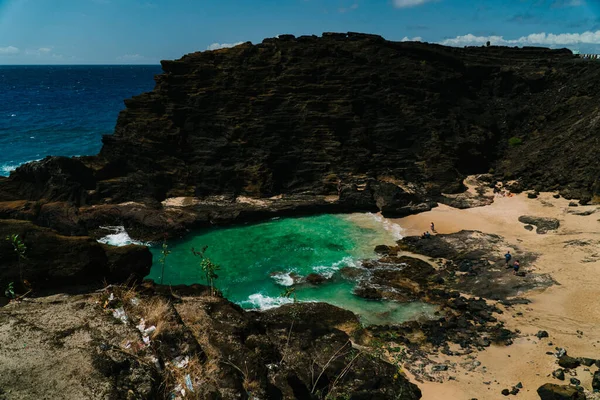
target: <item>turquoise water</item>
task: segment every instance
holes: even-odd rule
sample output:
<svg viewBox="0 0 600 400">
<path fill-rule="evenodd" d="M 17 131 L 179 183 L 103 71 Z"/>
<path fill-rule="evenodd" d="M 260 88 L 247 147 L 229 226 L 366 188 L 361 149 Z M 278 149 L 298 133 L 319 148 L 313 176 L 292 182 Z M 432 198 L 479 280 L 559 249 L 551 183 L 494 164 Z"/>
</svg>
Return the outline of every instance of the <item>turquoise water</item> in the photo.
<svg viewBox="0 0 600 400">
<path fill-rule="evenodd" d="M 360 266 L 360 260 L 375 257 L 374 247 L 379 244 L 393 244 L 400 236 L 400 227 L 372 214 L 353 214 L 349 215 L 324 215 L 308 217 L 279 219 L 257 224 L 205 230 L 179 241 L 169 242 L 170 255 L 166 258 L 164 284 L 177 284 L 206 283 L 199 265 L 199 259 L 192 254 L 191 247 L 198 249 L 208 245 L 206 256 L 222 267 L 215 285 L 230 300 L 246 308 L 271 308 L 293 300 L 282 296 L 282 292 L 293 284 L 298 301 L 324 301 L 355 312 L 360 316 L 363 323 L 372 324 L 400 322 L 432 313 L 432 306 L 420 303 L 405 304 L 388 301 L 371 301 L 353 295 L 352 291 L 356 282 L 342 277 L 338 270 L 346 266 L 351 267 Z M 304 277 L 310 273 L 319 273 L 329 278 L 328 282 L 315 286 L 305 283 L 294 283 L 294 278 Z M 154 265 L 148 278 L 161 282 L 160 245 L 151 249 L 154 256 Z"/>
</svg>

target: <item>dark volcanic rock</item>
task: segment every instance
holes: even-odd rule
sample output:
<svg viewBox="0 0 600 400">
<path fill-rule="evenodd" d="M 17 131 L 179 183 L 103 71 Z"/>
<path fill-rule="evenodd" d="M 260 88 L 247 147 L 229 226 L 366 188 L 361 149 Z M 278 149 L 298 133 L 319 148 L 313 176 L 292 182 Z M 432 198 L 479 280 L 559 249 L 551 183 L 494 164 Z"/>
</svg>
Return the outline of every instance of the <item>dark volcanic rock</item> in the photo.
<svg viewBox="0 0 600 400">
<path fill-rule="evenodd" d="M 596 371 L 593 376 L 592 384 L 592 388 L 600 391 L 600 371 Z"/>
<path fill-rule="evenodd" d="M 535 335 L 540 339 L 549 337 L 548 332 L 543 330 L 541 330 Z"/>
<path fill-rule="evenodd" d="M 570 383 L 573 385 L 577 386 L 581 384 L 581 381 L 579 379 L 572 377 L 570 379 Z"/>
<path fill-rule="evenodd" d="M 140 280 L 149 273 L 152 260 L 150 252 L 147 247 L 133 245 L 120 248 L 103 245 L 88 237 L 76 237 L 62 236 L 47 228 L 42 228 L 26 221 L 10 220 L 0 220 L 0 287 L 4 287 L 11 281 L 18 283 L 22 274 L 23 279 L 28 281 L 37 289 L 74 284 L 100 283 L 104 280 L 111 281 L 123 281 L 131 277 Z M 19 260 L 11 245 L 5 238 L 16 233 L 27 247 L 25 260 Z"/>
<path fill-rule="evenodd" d="M 541 400 L 586 400 L 586 395 L 578 391 L 575 387 L 569 386 L 563 386 L 547 383 L 538 388 L 537 392 Z"/>
<path fill-rule="evenodd" d="M 321 284 L 327 280 L 328 279 L 324 276 L 316 273 L 312 273 L 308 275 L 307 275 L 305 279 L 309 283 L 313 285 L 317 285 Z"/>
<path fill-rule="evenodd" d="M 563 369 L 558 369 L 554 371 L 553 370 L 552 374 L 555 378 L 562 381 L 563 380 L 565 380 L 565 373 Z"/>
<path fill-rule="evenodd" d="M 535 225 L 537 228 L 536 233 L 540 234 L 544 234 L 551 230 L 556 230 L 560 225 L 559 220 L 553 218 L 549 218 L 530 216 L 520 216 L 518 220 L 522 223 L 526 224 Z"/>
<path fill-rule="evenodd" d="M 573 357 L 571 357 L 565 354 L 559 358 L 558 363 L 561 367 L 571 369 L 576 368 L 580 365 L 580 361 L 577 359 Z"/>
<path fill-rule="evenodd" d="M 47 157 L 42 160 L 28 163 L 17 168 L 11 175 L 10 179 L 0 180 L 0 201 L 25 200 L 70 201 L 77 205 L 84 203 L 87 197 L 87 190 L 92 190 L 96 188 L 96 181 L 93 170 L 84 165 L 81 160 L 75 158 L 59 157 Z"/>
<path fill-rule="evenodd" d="M 433 258 L 444 258 L 451 264 L 445 266 L 439 277 L 443 279 L 446 287 L 483 297 L 500 300 L 520 294 L 523 290 L 547 287 L 555 283 L 549 274 L 539 275 L 528 273 L 523 276 L 516 276 L 507 272 L 503 261 L 505 249 L 510 247 L 500 236 L 476 231 L 468 231 L 464 230 L 453 234 L 439 234 L 427 239 L 415 236 L 405 237 L 398 242 L 399 249 L 427 256 Z M 537 256 L 532 253 L 519 251 L 513 254 L 514 259 L 518 255 L 522 268 L 534 262 Z"/>
<path fill-rule="evenodd" d="M 156 89 L 126 101 L 126 109 L 120 113 L 114 134 L 105 136 L 99 156 L 75 158 L 53 157 L 18 168 L 8 179 L 0 178 L 0 201 L 24 200 L 102 205 L 134 201 L 154 208 L 155 213 L 166 213 L 159 203 L 167 198 L 223 196 L 234 201 L 241 195 L 254 198 L 305 196 L 303 212 L 365 210 L 379 210 L 388 215 L 404 215 L 430 209 L 434 198 L 463 191 L 464 176 L 495 170 L 486 180 L 516 181 L 505 186 L 510 189 L 560 190 L 566 197 L 591 200 L 600 187 L 595 142 L 590 142 L 598 94 L 591 83 L 600 80 L 600 67 L 574 58 L 570 51 L 535 48 L 458 48 L 420 43 L 391 42 L 372 35 L 339 33 L 295 38 L 288 35 L 226 49 L 189 54 L 178 60 L 162 62 L 164 73 L 156 77 Z M 248 219 L 248 207 L 232 201 L 210 210 L 199 209 L 185 225 Z M 469 200 L 448 198 L 449 202 L 469 205 Z M 269 216 L 250 208 L 256 220 Z M 294 213 L 297 205 L 290 204 L 285 210 Z M 319 196 L 335 196 L 326 203 Z M 47 225 L 58 229 L 50 219 Z"/>
</svg>

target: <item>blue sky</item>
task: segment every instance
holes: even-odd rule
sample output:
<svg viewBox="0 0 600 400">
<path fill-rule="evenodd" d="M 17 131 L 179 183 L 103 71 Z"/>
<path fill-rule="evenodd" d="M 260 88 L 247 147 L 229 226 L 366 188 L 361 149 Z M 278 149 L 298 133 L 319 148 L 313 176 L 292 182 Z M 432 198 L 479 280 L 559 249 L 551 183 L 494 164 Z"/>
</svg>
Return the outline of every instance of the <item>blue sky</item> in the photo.
<svg viewBox="0 0 600 400">
<path fill-rule="evenodd" d="M 260 42 L 263 38 L 285 33 L 300 34 L 319 34 L 325 31 L 355 31 L 379 34 L 390 40 L 418 40 L 459 46 L 484 43 L 489 39 L 493 44 L 520 45 L 543 45 L 553 47 L 566 47 L 583 52 L 600 52 L 600 0 L 278 0 L 0 0 L 0 64 L 153 64 L 162 59 L 176 59 L 189 52 L 226 46 L 245 41 Z"/>
</svg>

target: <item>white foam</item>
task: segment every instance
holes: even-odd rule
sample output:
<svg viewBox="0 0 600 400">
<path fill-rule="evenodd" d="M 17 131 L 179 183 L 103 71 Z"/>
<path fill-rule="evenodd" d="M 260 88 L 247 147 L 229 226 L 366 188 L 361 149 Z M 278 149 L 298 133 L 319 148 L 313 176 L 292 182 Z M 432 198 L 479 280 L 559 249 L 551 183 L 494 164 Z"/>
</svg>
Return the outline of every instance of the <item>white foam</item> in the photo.
<svg viewBox="0 0 600 400">
<path fill-rule="evenodd" d="M 285 273 L 280 273 L 274 274 L 271 276 L 275 281 L 279 285 L 288 287 L 293 285 L 294 284 L 294 280 L 291 276 L 289 272 Z"/>
<path fill-rule="evenodd" d="M 313 271 L 329 279 L 341 268 L 346 267 L 361 267 L 361 262 L 355 259 L 350 256 L 345 256 L 341 261 L 336 262 L 329 266 L 323 265 L 311 267 Z"/>
<path fill-rule="evenodd" d="M 383 226 L 384 229 L 390 233 L 397 241 L 403 238 L 402 233 L 403 229 L 400 225 L 389 220 L 385 218 L 380 214 L 366 213 L 368 215 Z"/>
<path fill-rule="evenodd" d="M 249 296 L 248 300 L 240 302 L 240 305 L 247 306 L 252 306 L 252 308 L 257 308 L 261 310 L 266 310 L 278 307 L 285 304 L 293 303 L 294 300 L 292 298 L 280 297 L 274 297 L 266 296 L 260 293 L 256 293 Z"/>
<path fill-rule="evenodd" d="M 32 160 L 21 163 L 8 162 L 3 164 L 0 164 L 0 176 L 7 176 L 13 171 L 20 166 L 24 164 L 36 161 L 38 161 L 41 159 L 35 159 L 37 160 Z"/>
<path fill-rule="evenodd" d="M 133 240 L 126 231 L 123 226 L 102 226 L 99 228 L 106 230 L 112 231 L 112 233 L 105 236 L 99 239 L 98 238 L 98 242 L 110 245 L 119 247 L 128 245 L 132 244 L 143 245 L 147 245 L 149 244 L 139 241 Z"/>
<path fill-rule="evenodd" d="M 7 176 L 19 166 L 21 164 L 4 164 L 0 165 L 0 175 Z"/>
</svg>

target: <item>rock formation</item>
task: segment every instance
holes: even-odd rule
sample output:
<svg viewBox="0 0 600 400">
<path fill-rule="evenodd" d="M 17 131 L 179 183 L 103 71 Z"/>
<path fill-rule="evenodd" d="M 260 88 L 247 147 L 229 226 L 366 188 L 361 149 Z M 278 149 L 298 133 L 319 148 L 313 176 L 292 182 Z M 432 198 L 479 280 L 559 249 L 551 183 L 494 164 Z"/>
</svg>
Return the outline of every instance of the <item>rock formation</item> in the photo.
<svg viewBox="0 0 600 400">
<path fill-rule="evenodd" d="M 389 42 L 378 36 L 349 33 L 267 39 L 257 45 L 246 43 L 233 48 L 189 54 L 178 60 L 161 62 L 165 73 L 156 77 L 156 89 L 126 101 L 126 109 L 120 113 L 114 135 L 105 136 L 99 156 L 75 159 L 51 158 L 19 168 L 10 178 L 0 180 L 0 200 L 29 200 L 70 201 L 78 205 L 134 201 L 156 206 L 166 198 L 221 196 L 228 200 L 240 196 L 263 198 L 298 195 L 321 196 L 342 194 L 337 206 L 378 209 L 403 214 L 443 193 L 460 193 L 464 176 L 494 169 L 497 180 L 520 178 L 520 188 L 560 189 L 565 196 L 589 199 L 597 192 L 599 171 L 595 159 L 595 83 L 600 77 L 600 67 L 573 57 L 570 51 L 535 48 L 452 48 L 429 44 Z"/>
</svg>

